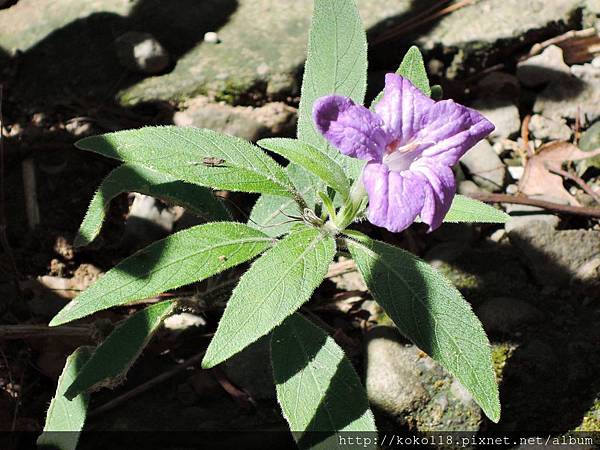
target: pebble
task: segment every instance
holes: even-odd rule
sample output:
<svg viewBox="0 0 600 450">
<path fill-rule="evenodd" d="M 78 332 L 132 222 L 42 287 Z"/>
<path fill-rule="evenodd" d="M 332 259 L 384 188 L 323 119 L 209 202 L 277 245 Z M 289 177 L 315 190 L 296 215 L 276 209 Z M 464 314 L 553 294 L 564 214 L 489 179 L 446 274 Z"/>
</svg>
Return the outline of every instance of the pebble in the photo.
<svg viewBox="0 0 600 450">
<path fill-rule="evenodd" d="M 206 32 L 204 35 L 204 42 L 212 44 L 216 44 L 221 42 L 220 41 L 218 34 L 215 32 Z"/>
<path fill-rule="evenodd" d="M 170 65 L 170 56 L 166 49 L 149 33 L 137 32 L 132 31 L 121 35 L 115 42 L 119 60 L 124 67 L 132 71 L 151 75 L 163 72 Z"/>
<path fill-rule="evenodd" d="M 477 110 L 495 125 L 495 130 L 490 133 L 488 139 L 495 141 L 509 138 L 515 136 L 520 130 L 521 122 L 518 108 L 511 101 L 495 99 L 483 99 L 473 103 L 472 107 Z"/>
<path fill-rule="evenodd" d="M 477 315 L 481 321 L 486 331 L 491 332 L 509 333 L 517 329 L 524 324 L 540 322 L 544 317 L 543 313 L 533 306 L 521 300 L 509 297 L 498 297 L 485 300 L 477 309 Z"/>
<path fill-rule="evenodd" d="M 556 140 L 563 141 L 567 141 L 571 138 L 572 132 L 571 128 L 566 123 L 565 119 L 560 119 L 556 120 L 548 118 L 538 114 L 534 114 L 531 118 L 529 124 L 529 130 L 535 138 L 545 141 L 552 141 Z"/>
<path fill-rule="evenodd" d="M 517 76 L 519 80 L 524 86 L 531 87 L 535 87 L 549 83 L 558 79 L 570 78 L 571 74 L 569 66 L 564 62 L 563 51 L 561 48 L 555 45 L 551 45 L 538 55 L 532 57 L 522 62 L 517 65 Z"/>
<path fill-rule="evenodd" d="M 485 140 L 480 142 L 463 156 L 460 161 L 467 170 L 476 184 L 489 191 L 501 191 L 505 184 L 507 177 L 507 169 L 488 141 Z"/>
</svg>

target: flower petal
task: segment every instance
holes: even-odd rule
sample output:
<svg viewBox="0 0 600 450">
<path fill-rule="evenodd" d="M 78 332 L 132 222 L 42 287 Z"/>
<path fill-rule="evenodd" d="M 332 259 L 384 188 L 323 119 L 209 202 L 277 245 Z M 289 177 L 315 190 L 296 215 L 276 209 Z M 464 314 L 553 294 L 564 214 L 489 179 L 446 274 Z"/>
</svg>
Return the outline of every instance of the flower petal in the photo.
<svg viewBox="0 0 600 450">
<path fill-rule="evenodd" d="M 408 80 L 394 73 L 387 73 L 385 79 L 385 85 L 383 99 L 374 107 L 377 113 L 383 120 L 384 124 L 384 128 L 393 138 L 407 143 L 418 132 L 421 127 L 421 122 L 423 115 L 436 103 L 423 93 Z"/>
<path fill-rule="evenodd" d="M 393 232 L 398 232 L 407 228 L 413 223 L 423 207 L 425 200 L 426 178 L 408 171 L 402 172 L 390 171 L 386 165 L 374 162 L 370 162 L 364 167 L 362 179 L 369 198 L 368 218 L 371 223 L 385 228 Z"/>
<path fill-rule="evenodd" d="M 389 139 L 382 127 L 382 122 L 380 118 L 363 106 L 357 105 L 349 98 L 335 95 L 319 98 L 315 103 L 313 110 L 313 119 L 317 129 L 328 141 L 332 145 L 345 155 L 364 160 L 381 160 L 384 151 Z"/>
<path fill-rule="evenodd" d="M 421 119 L 421 127 L 415 138 L 428 146 L 421 148 L 421 157 L 434 160 L 436 164 L 442 164 L 448 166 L 454 165 L 468 150 L 494 130 L 494 125 L 478 112 L 472 109 L 456 103 L 450 99 L 436 103 L 424 113 Z"/>
<path fill-rule="evenodd" d="M 441 225 L 445 216 L 451 207 L 452 201 L 456 192 L 456 186 L 454 174 L 450 167 L 441 165 L 433 166 L 427 164 L 425 160 L 421 160 L 420 164 L 416 164 L 410 169 L 426 179 L 424 204 L 419 216 L 423 222 L 429 225 L 428 231 L 432 231 Z"/>
</svg>

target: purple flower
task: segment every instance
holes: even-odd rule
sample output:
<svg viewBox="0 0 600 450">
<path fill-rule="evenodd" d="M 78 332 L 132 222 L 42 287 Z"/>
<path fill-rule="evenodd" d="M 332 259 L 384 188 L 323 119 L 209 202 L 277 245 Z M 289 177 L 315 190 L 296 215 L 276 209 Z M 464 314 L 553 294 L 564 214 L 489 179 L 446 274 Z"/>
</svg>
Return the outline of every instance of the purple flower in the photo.
<svg viewBox="0 0 600 450">
<path fill-rule="evenodd" d="M 394 232 L 404 230 L 414 222 L 417 217 L 429 225 L 429 231 L 437 228 L 450 208 L 456 189 L 454 176 L 451 167 L 472 147 L 494 130 L 494 125 L 476 111 L 449 100 L 436 102 L 425 95 L 409 81 L 396 74 L 387 74 L 383 99 L 375 106 L 375 113 L 346 97 L 333 95 L 320 98 L 314 105 L 313 118 L 318 130 L 331 144 L 346 155 L 368 161 L 363 170 L 362 179 L 369 198 L 368 218 L 370 222 Z"/>
</svg>

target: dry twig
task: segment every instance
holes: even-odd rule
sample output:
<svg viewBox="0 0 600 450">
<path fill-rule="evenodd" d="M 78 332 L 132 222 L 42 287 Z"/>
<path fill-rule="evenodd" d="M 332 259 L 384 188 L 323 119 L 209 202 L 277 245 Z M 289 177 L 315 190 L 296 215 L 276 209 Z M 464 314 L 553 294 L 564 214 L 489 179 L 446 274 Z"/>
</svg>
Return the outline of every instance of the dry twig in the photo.
<svg viewBox="0 0 600 450">
<path fill-rule="evenodd" d="M 504 194 L 496 194 L 476 193 L 474 194 L 469 194 L 469 197 L 487 203 L 500 203 L 519 204 L 533 206 L 559 213 L 583 216 L 587 217 L 600 218 L 600 208 L 583 207 L 566 205 L 535 199 L 520 195 L 519 196 Z"/>
</svg>

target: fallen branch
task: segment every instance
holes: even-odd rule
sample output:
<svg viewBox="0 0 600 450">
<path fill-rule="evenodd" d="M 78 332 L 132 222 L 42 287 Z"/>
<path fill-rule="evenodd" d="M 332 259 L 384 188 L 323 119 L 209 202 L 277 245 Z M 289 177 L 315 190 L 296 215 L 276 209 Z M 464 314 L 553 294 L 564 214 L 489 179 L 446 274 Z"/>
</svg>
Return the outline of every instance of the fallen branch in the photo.
<svg viewBox="0 0 600 450">
<path fill-rule="evenodd" d="M 519 204 L 537 207 L 550 211 L 559 213 L 583 216 L 587 217 L 600 218 L 600 208 L 584 207 L 565 205 L 547 201 L 529 198 L 521 195 L 519 196 L 504 194 L 490 194 L 478 193 L 476 194 L 469 194 L 469 197 L 487 203 L 500 203 Z"/>
<path fill-rule="evenodd" d="M 600 204 L 600 196 L 581 178 L 576 175 L 564 170 L 558 168 L 554 168 L 548 167 L 549 171 L 572 181 L 579 185 L 588 195 L 594 199 L 596 203 Z"/>
<path fill-rule="evenodd" d="M 55 327 L 49 327 L 46 325 L 4 325 L 0 327 L 0 341 L 7 340 L 34 338 L 65 337 L 91 338 L 95 332 L 94 326 L 77 326 Z"/>
</svg>

